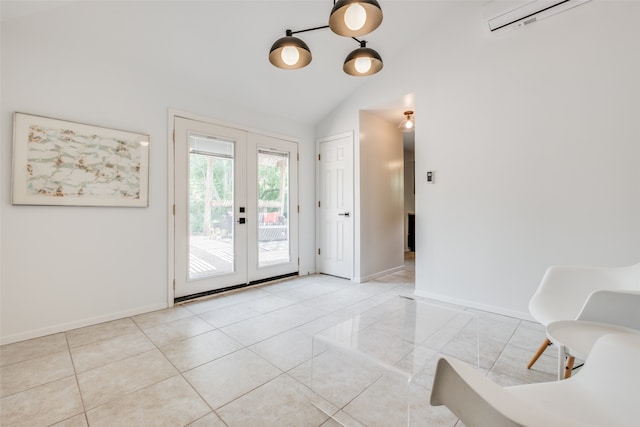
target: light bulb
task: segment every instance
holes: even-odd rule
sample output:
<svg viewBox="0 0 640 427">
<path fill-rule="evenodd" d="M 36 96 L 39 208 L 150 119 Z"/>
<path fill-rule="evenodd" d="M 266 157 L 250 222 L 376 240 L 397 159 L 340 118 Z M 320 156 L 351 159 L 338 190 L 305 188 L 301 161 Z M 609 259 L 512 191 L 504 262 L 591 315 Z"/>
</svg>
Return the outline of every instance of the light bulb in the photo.
<svg viewBox="0 0 640 427">
<path fill-rule="evenodd" d="M 367 57 L 360 57 L 355 60 L 355 68 L 357 72 L 362 74 L 366 73 L 371 69 L 372 63 L 371 58 Z"/>
<path fill-rule="evenodd" d="M 350 5 L 345 12 L 344 18 L 345 24 L 350 30 L 355 31 L 361 29 L 365 24 L 367 18 L 366 11 L 363 6 L 359 3 L 355 3 Z"/>
<path fill-rule="evenodd" d="M 405 128 L 407 129 L 411 129 L 413 127 L 413 123 L 409 118 L 405 124 Z"/>
<path fill-rule="evenodd" d="M 297 48 L 292 46 L 285 46 L 281 52 L 281 57 L 283 61 L 286 65 L 291 66 L 295 65 L 298 61 L 300 56 L 299 52 Z"/>
</svg>

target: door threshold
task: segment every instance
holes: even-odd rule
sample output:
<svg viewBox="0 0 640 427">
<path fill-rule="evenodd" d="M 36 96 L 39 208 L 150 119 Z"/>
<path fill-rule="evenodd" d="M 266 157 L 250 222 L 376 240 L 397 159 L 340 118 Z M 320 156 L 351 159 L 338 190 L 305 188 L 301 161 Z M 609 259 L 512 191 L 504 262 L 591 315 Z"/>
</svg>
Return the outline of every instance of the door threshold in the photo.
<svg viewBox="0 0 640 427">
<path fill-rule="evenodd" d="M 299 272 L 290 273 L 253 281 L 243 284 L 234 285 L 218 289 L 198 293 L 175 298 L 174 299 L 174 304 L 179 304 L 201 299 L 222 293 L 236 290 L 252 286 L 282 279 L 299 275 Z"/>
</svg>

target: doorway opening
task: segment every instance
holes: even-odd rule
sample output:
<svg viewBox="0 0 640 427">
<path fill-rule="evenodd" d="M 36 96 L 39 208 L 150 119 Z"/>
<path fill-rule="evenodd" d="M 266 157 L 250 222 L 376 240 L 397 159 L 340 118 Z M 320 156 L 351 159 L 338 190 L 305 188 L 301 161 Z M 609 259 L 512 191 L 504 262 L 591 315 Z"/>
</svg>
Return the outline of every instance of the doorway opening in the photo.
<svg viewBox="0 0 640 427">
<path fill-rule="evenodd" d="M 415 258 L 416 242 L 415 226 L 416 224 L 415 201 L 416 184 L 415 177 L 415 132 L 403 132 L 404 176 L 404 208 L 405 230 L 405 259 L 412 253 Z"/>
</svg>

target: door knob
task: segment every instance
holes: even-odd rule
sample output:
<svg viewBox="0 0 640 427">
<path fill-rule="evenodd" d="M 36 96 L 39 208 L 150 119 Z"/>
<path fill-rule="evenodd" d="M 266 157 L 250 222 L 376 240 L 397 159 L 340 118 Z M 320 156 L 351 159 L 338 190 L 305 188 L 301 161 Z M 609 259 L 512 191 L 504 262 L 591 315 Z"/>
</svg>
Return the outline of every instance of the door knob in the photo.
<svg viewBox="0 0 640 427">
<path fill-rule="evenodd" d="M 340 216 L 350 217 L 350 213 L 349 212 L 345 212 L 343 213 L 338 213 L 339 217 Z"/>
</svg>

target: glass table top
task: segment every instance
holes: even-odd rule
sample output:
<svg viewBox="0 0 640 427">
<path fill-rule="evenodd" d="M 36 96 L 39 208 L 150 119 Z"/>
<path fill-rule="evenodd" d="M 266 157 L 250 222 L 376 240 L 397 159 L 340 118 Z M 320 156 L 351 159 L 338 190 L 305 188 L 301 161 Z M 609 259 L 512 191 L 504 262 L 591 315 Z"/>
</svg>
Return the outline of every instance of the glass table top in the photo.
<svg viewBox="0 0 640 427">
<path fill-rule="evenodd" d="M 475 314 L 446 306 L 406 297 L 397 297 L 353 316 L 315 335 L 312 342 L 311 378 L 310 383 L 312 390 L 345 413 L 357 414 L 357 422 L 368 426 L 387 425 L 392 420 L 393 425 L 420 425 L 420 413 L 424 411 L 436 411 L 428 405 L 430 391 L 437 360 L 444 355 L 452 356 L 479 367 L 478 330 Z M 333 419 L 342 425 L 339 419 Z"/>
</svg>

